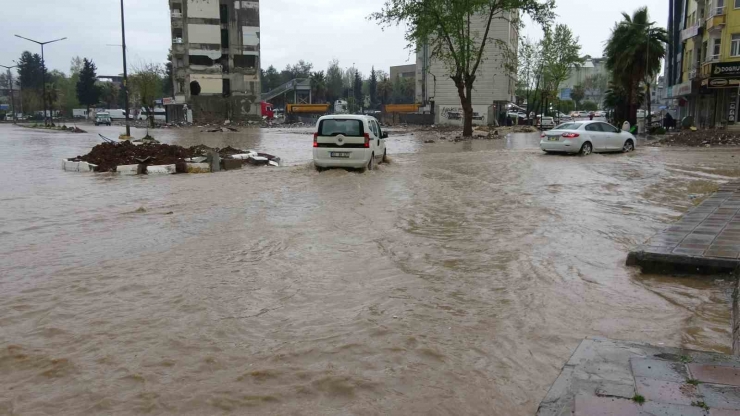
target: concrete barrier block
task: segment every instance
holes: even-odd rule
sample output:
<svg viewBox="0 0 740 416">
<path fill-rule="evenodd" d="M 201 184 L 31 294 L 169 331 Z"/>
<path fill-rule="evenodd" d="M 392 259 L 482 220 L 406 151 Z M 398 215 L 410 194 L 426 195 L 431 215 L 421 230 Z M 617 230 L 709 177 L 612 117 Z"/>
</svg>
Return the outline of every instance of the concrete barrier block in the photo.
<svg viewBox="0 0 740 416">
<path fill-rule="evenodd" d="M 222 162 L 222 166 L 223 170 L 235 170 L 240 169 L 243 167 L 244 161 L 239 159 L 223 159 Z"/>
<path fill-rule="evenodd" d="M 116 168 L 116 172 L 122 175 L 135 175 L 142 174 L 144 169 L 144 165 L 134 164 L 132 165 L 118 165 Z"/>
<path fill-rule="evenodd" d="M 64 171 L 77 172 L 79 171 L 79 163 L 81 162 L 72 162 L 67 160 L 63 160 L 62 167 Z"/>
<path fill-rule="evenodd" d="M 187 168 L 186 169 L 187 173 L 209 173 L 211 172 L 210 165 L 209 163 L 188 163 L 186 164 Z"/>
<path fill-rule="evenodd" d="M 237 154 L 230 156 L 234 159 L 246 160 L 252 157 L 258 156 L 258 153 L 253 151 L 248 151 L 247 153 L 241 154 Z"/>
<path fill-rule="evenodd" d="M 86 162 L 75 162 L 67 160 L 63 160 L 62 166 L 63 170 L 71 172 L 93 172 L 98 165 L 91 164 Z"/>
<path fill-rule="evenodd" d="M 147 174 L 176 174 L 176 167 L 175 163 L 170 165 L 163 165 L 147 166 L 146 171 Z"/>
</svg>

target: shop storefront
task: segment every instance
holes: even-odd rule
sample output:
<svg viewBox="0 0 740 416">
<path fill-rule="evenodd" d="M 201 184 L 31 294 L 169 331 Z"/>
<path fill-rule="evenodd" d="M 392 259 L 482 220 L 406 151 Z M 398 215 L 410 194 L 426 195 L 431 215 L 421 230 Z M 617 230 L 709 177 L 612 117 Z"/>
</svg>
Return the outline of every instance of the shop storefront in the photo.
<svg viewBox="0 0 740 416">
<path fill-rule="evenodd" d="M 701 81 L 699 109 L 698 116 L 695 121 L 698 127 L 702 128 L 715 127 L 723 127 L 737 123 L 738 95 L 738 89 L 740 85 L 740 63 L 713 63 L 710 72 L 710 77 Z"/>
</svg>

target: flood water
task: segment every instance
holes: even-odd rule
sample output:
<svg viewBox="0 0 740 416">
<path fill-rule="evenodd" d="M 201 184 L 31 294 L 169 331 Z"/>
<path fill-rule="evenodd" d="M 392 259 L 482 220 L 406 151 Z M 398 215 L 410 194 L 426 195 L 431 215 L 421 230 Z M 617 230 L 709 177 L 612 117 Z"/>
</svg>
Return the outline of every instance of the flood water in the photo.
<svg viewBox="0 0 740 416">
<path fill-rule="evenodd" d="M 62 172 L 60 159 L 87 153 L 100 132 L 115 138 L 121 127 L 85 127 L 91 134 L 42 132 L 0 124 L 1 180 L 0 200 L 0 414 L 40 415 L 125 414 L 249 415 L 436 415 L 459 414 L 532 415 L 579 341 L 592 335 L 721 352 L 730 352 L 729 279 L 646 275 L 624 265 L 628 251 L 679 217 L 694 203 L 688 195 L 701 195 L 740 175 L 739 150 L 640 148 L 634 153 L 583 157 L 547 156 L 538 151 L 538 134 L 512 135 L 496 141 L 423 144 L 424 135 L 391 130 L 388 148 L 392 163 L 365 174 L 336 170 L 318 173 L 311 167 L 311 130 L 253 130 L 237 133 L 201 133 L 196 129 L 154 131 L 154 135 L 169 143 L 253 148 L 281 156 L 287 166 L 195 175 L 122 177 Z"/>
</svg>

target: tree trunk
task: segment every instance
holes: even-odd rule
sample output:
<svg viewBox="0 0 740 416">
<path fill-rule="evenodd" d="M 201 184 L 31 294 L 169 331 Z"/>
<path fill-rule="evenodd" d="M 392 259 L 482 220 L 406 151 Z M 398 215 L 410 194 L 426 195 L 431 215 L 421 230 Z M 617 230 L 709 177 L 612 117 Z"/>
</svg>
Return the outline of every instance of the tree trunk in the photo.
<svg viewBox="0 0 740 416">
<path fill-rule="evenodd" d="M 652 115 L 651 114 L 651 93 L 650 84 L 646 82 L 647 90 L 646 88 L 647 94 L 647 120 L 645 128 L 646 132 L 649 131 L 649 123 L 650 125 Z"/>
<path fill-rule="evenodd" d="M 455 80 L 455 84 L 457 87 L 459 96 L 463 110 L 463 137 L 471 137 L 473 132 L 472 123 L 473 115 L 473 111 L 471 103 L 470 95 L 472 87 L 465 85 L 463 82 Z"/>
</svg>

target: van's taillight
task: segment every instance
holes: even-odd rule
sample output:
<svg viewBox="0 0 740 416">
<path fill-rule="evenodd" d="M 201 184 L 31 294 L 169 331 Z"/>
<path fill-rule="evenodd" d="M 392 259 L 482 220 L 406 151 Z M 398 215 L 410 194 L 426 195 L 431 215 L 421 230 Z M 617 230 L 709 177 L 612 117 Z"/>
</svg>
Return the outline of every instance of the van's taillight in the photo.
<svg viewBox="0 0 740 416">
<path fill-rule="evenodd" d="M 313 147 L 318 147 L 318 140 L 317 142 L 318 136 L 318 132 L 315 132 L 313 136 Z"/>
<path fill-rule="evenodd" d="M 544 138 L 546 137 L 546 134 L 545 133 L 541 133 L 541 136 L 539 137 Z"/>
<path fill-rule="evenodd" d="M 369 133 L 364 133 L 365 141 L 364 146 L 365 148 L 369 148 L 370 146 L 370 137 Z"/>
<path fill-rule="evenodd" d="M 562 137 L 567 138 L 575 138 L 579 137 L 579 134 L 577 133 L 564 133 L 563 132 Z"/>
</svg>

